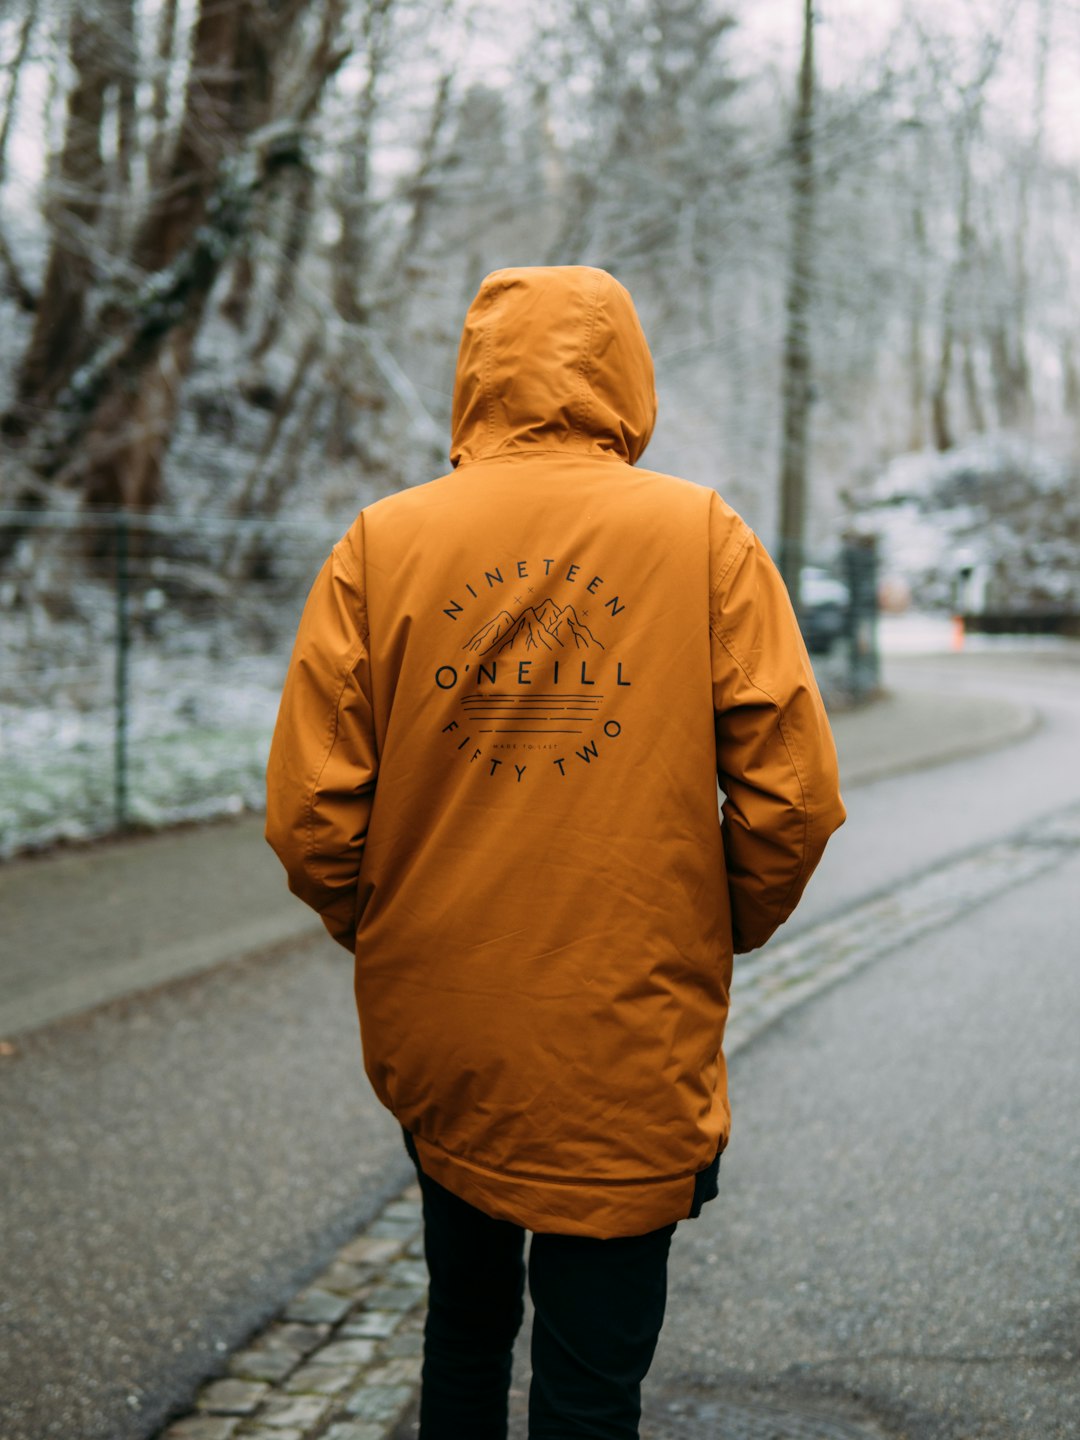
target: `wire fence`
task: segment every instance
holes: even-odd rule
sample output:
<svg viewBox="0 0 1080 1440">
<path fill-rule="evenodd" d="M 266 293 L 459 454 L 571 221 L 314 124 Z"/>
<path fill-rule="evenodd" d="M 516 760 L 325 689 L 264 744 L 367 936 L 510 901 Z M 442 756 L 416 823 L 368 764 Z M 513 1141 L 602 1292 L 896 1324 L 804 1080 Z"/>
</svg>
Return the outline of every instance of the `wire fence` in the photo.
<svg viewBox="0 0 1080 1440">
<path fill-rule="evenodd" d="M 204 513 L 186 516 L 106 512 L 45 512 L 0 510 L 0 858 L 63 840 L 82 840 L 136 827 L 156 827 L 262 807 L 266 755 L 295 629 L 307 589 L 326 555 L 349 522 L 318 515 L 247 521 Z M 861 699 L 877 689 L 876 576 L 872 547 L 846 545 L 836 571 L 852 600 L 803 617 L 826 698 L 837 704 Z"/>
<path fill-rule="evenodd" d="M 0 857 L 64 839 L 84 839 L 137 826 L 160 826 L 260 806 L 266 752 L 299 611 L 311 579 L 345 526 L 321 516 L 250 522 L 206 514 L 188 517 L 109 512 L 66 514 L 0 511 Z"/>
</svg>

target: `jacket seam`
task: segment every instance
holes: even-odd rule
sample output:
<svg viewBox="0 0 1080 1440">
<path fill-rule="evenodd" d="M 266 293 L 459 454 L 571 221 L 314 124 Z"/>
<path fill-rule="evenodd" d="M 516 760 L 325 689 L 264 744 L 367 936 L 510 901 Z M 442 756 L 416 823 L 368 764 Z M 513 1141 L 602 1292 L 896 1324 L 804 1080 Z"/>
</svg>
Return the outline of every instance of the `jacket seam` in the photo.
<svg viewBox="0 0 1080 1440">
<path fill-rule="evenodd" d="M 366 647 L 366 642 L 361 638 L 349 653 L 344 675 L 329 717 L 329 735 L 325 752 L 312 784 L 307 801 L 307 841 L 304 858 L 306 863 L 312 859 L 315 847 L 314 834 L 315 800 L 321 779 L 335 746 L 338 734 L 341 702 L 346 689 L 354 674 L 355 666 Z"/>
<path fill-rule="evenodd" d="M 495 307 L 489 307 L 488 322 L 483 328 L 482 337 L 481 372 L 481 385 L 487 434 L 490 442 L 495 433 L 494 399 L 490 382 L 491 364 L 491 354 L 493 347 L 493 334 L 495 323 Z"/>
<path fill-rule="evenodd" d="M 357 610 L 361 620 L 360 633 L 364 640 L 368 639 L 369 631 L 366 597 L 364 581 L 354 567 L 345 543 L 347 537 L 343 537 L 333 548 L 333 552 L 338 558 L 351 579 L 357 588 Z"/>
<path fill-rule="evenodd" d="M 562 445 L 538 446 L 515 444 L 461 459 L 455 469 L 456 474 L 467 467 L 496 463 L 518 458 L 529 459 L 553 455 L 572 458 L 575 463 L 582 461 L 594 461 L 607 464 L 618 464 L 628 468 L 634 468 L 624 452 L 617 450 L 586 450 L 574 448 L 572 441 L 576 431 L 569 431 L 568 442 Z M 583 440 L 590 438 L 582 435 Z"/>
<path fill-rule="evenodd" d="M 743 552 L 750 547 L 755 537 L 752 531 L 746 529 L 739 544 L 735 548 L 715 581 L 710 592 L 710 608 L 720 587 Z"/>
<path fill-rule="evenodd" d="M 805 784 L 799 767 L 797 758 L 799 747 L 793 736 L 789 738 L 787 721 L 782 709 L 779 715 L 779 728 L 790 757 L 793 769 L 800 787 L 800 797 L 802 802 L 803 824 L 802 851 L 797 870 L 777 912 L 782 924 L 791 910 L 791 896 L 799 887 L 804 873 L 809 846 L 809 840 L 812 823 L 812 818 L 806 794 Z"/>
<path fill-rule="evenodd" d="M 590 359 L 592 346 L 600 300 L 601 281 L 599 275 L 594 286 L 582 356 L 577 373 L 577 388 L 583 403 L 580 419 L 573 426 L 570 433 L 571 437 L 585 434 L 594 398 L 593 393 L 588 386 L 585 378 Z"/>
<path fill-rule="evenodd" d="M 809 836 L 810 818 L 806 794 L 806 786 L 796 756 L 797 748 L 788 737 L 784 708 L 776 698 L 755 680 L 748 667 L 739 655 L 729 637 L 725 636 L 716 622 L 710 619 L 710 627 L 719 642 L 742 672 L 753 689 L 765 697 L 776 710 L 778 729 L 790 762 L 790 767 L 799 785 L 803 822 L 801 848 L 797 870 L 775 913 L 780 917 L 784 916 L 790 896 L 797 886 L 805 867 Z M 777 923 L 782 923 L 782 917 Z"/>
</svg>

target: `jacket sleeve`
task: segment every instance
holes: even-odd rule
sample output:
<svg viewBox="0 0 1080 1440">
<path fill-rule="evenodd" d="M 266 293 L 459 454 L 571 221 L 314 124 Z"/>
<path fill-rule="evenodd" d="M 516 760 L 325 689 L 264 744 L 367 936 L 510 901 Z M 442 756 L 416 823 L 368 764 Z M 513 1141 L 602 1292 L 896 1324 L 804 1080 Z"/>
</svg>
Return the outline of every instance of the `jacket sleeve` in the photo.
<svg viewBox="0 0 1080 1440">
<path fill-rule="evenodd" d="M 351 951 L 355 945 L 357 885 L 378 768 L 372 707 L 366 611 L 361 563 L 351 532 L 335 548 L 316 579 L 305 604 L 285 682 L 268 761 L 266 838 L 287 870 L 289 888 L 317 912 L 332 937 Z"/>
<path fill-rule="evenodd" d="M 783 581 L 758 538 L 735 517 L 736 524 L 726 526 L 711 602 L 711 637 L 718 782 L 725 795 L 723 832 L 736 954 L 760 947 L 793 912 L 831 834 L 844 822 L 835 746 L 810 661 Z"/>
</svg>

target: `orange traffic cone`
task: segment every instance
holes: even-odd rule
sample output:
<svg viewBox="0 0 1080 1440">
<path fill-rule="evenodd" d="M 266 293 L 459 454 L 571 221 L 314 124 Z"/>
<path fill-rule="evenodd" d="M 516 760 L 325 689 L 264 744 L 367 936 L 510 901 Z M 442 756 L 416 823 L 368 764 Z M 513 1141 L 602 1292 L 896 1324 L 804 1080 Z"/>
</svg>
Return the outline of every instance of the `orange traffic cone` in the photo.
<svg viewBox="0 0 1080 1440">
<path fill-rule="evenodd" d="M 952 622 L 951 643 L 951 649 L 955 652 L 959 652 L 963 650 L 965 641 L 965 627 L 963 615 L 955 615 Z"/>
</svg>

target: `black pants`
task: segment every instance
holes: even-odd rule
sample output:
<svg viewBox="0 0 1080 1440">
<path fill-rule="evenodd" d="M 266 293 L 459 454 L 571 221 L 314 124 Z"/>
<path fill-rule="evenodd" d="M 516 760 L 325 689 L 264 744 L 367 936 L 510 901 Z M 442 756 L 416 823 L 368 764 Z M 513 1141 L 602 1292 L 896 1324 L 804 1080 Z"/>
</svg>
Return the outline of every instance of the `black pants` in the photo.
<svg viewBox="0 0 1080 1440">
<path fill-rule="evenodd" d="M 529 1398 L 529 1440 L 636 1440 L 640 1415 L 640 1387 L 652 1360 L 664 1316 L 668 1251 L 675 1224 L 642 1236 L 606 1240 L 550 1234 L 533 1235 L 527 1275 L 535 1312 L 532 1340 L 533 1375 Z M 410 1138 L 405 1137 L 420 1178 L 425 1226 L 425 1249 L 430 1278 L 420 1410 L 420 1440 L 505 1440 L 513 1344 L 524 1314 L 524 1229 L 492 1218 L 453 1195 L 421 1171 Z"/>
</svg>

